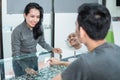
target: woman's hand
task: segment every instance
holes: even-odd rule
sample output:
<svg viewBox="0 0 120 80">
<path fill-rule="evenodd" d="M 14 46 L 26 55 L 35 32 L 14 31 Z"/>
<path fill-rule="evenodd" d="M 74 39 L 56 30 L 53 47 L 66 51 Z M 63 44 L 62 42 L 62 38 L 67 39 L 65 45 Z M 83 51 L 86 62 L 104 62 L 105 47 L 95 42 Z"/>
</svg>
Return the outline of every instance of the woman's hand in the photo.
<svg viewBox="0 0 120 80">
<path fill-rule="evenodd" d="M 59 48 L 53 48 L 52 51 L 54 53 L 62 53 L 62 50 Z"/>
<path fill-rule="evenodd" d="M 37 75 L 37 71 L 33 70 L 35 69 L 30 68 L 26 68 L 25 71 L 27 74 L 33 75 Z"/>
</svg>

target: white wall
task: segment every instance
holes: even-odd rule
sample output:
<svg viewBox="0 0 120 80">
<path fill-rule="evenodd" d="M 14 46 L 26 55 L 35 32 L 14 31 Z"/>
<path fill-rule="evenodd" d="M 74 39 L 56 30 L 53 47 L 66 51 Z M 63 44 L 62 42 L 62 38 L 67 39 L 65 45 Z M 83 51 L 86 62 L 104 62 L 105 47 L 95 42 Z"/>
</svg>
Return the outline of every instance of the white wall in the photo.
<svg viewBox="0 0 120 80">
<path fill-rule="evenodd" d="M 105 0 L 107 1 L 106 4 L 106 5 L 110 12 L 112 16 L 112 17 L 119 16 L 120 16 L 120 6 L 116 6 L 116 0 Z"/>
<path fill-rule="evenodd" d="M 116 44 L 120 46 L 120 25 L 119 27 L 120 23 L 119 21 L 115 21 L 117 22 L 112 22 L 113 26 L 114 39 L 115 44 Z"/>
<path fill-rule="evenodd" d="M 106 6 L 109 10 L 112 16 L 113 17 L 120 16 L 120 6 L 116 6 L 116 0 L 106 0 Z M 102 0 L 99 0 L 99 3 L 102 4 Z"/>
</svg>

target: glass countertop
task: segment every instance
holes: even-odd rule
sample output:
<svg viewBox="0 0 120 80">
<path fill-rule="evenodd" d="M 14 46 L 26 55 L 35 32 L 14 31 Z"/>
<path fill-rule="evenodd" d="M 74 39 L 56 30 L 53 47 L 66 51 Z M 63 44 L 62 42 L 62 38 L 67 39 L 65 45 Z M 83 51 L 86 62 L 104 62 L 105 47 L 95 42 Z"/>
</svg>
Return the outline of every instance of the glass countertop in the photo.
<svg viewBox="0 0 120 80">
<path fill-rule="evenodd" d="M 59 66 L 55 65 L 53 66 L 49 66 L 45 64 L 43 63 L 45 63 L 45 59 L 48 58 L 50 58 L 54 56 L 54 54 L 50 52 L 41 52 L 39 53 L 35 53 L 22 55 L 14 57 L 4 58 L 6 59 L 0 59 L 0 75 L 1 73 L 0 78 L 0 80 L 51 80 L 51 78 L 52 78 L 57 74 L 63 71 L 66 67 L 64 66 Z M 27 58 L 30 58 L 34 56 L 37 56 L 38 58 L 38 72 L 37 70 L 38 74 L 36 75 L 28 75 L 28 74 L 20 76 L 21 77 L 15 77 L 12 64 L 12 60 L 19 60 Z"/>
<path fill-rule="evenodd" d="M 61 66 L 53 65 L 55 66 L 51 66 L 43 68 L 39 70 L 37 75 L 31 75 L 27 74 L 19 77 L 14 77 L 6 80 L 50 80 L 54 77 L 56 77 L 54 76 L 60 73 L 67 68 L 65 66 Z"/>
<path fill-rule="evenodd" d="M 50 66 L 52 65 L 48 65 L 48 63 L 45 63 L 46 58 L 47 60 L 52 57 L 55 57 L 56 53 L 55 54 L 51 52 L 36 52 L 38 53 L 27 54 L 14 57 L 4 58 L 6 59 L 0 59 L 0 75 L 1 73 L 0 78 L 0 80 L 50 80 L 54 77 L 59 73 L 60 73 L 67 68 L 66 66 L 54 65 Z M 15 77 L 13 69 L 12 60 L 20 60 L 22 59 L 34 57 L 35 56 L 39 57 L 38 58 L 38 69 L 37 73 L 39 74 L 35 75 L 31 75 L 27 74 L 17 77 Z M 60 60 L 66 61 L 70 61 L 68 60 L 76 57 L 77 59 L 79 56 L 79 55 L 67 57 L 68 58 L 63 58 L 61 57 L 63 56 L 59 55 Z M 58 56 L 57 57 L 58 59 Z"/>
</svg>

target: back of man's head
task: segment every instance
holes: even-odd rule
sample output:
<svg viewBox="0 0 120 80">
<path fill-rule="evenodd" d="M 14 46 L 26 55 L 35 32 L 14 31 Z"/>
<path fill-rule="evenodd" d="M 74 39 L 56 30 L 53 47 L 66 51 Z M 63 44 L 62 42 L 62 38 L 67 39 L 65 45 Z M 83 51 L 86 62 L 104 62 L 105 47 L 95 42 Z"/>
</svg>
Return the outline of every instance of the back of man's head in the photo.
<svg viewBox="0 0 120 80">
<path fill-rule="evenodd" d="M 107 8 L 104 6 L 97 3 L 86 3 L 82 5 L 78 8 L 78 15 L 77 20 L 79 27 L 82 27 L 86 32 L 91 39 L 96 40 L 100 40 L 104 39 L 107 34 L 108 31 L 110 27 L 111 20 L 111 16 Z"/>
</svg>

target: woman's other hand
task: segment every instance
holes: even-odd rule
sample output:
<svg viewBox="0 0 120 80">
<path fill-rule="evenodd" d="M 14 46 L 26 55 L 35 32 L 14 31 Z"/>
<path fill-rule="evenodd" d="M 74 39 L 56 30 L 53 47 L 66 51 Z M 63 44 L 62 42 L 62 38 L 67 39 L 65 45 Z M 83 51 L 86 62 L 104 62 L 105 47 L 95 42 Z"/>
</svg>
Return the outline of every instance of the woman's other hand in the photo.
<svg viewBox="0 0 120 80">
<path fill-rule="evenodd" d="M 58 48 L 53 48 L 52 51 L 54 53 L 62 53 L 62 49 Z"/>
<path fill-rule="evenodd" d="M 30 68 L 26 68 L 25 71 L 27 74 L 33 75 L 37 75 L 37 71 L 33 70 L 35 69 Z"/>
</svg>

